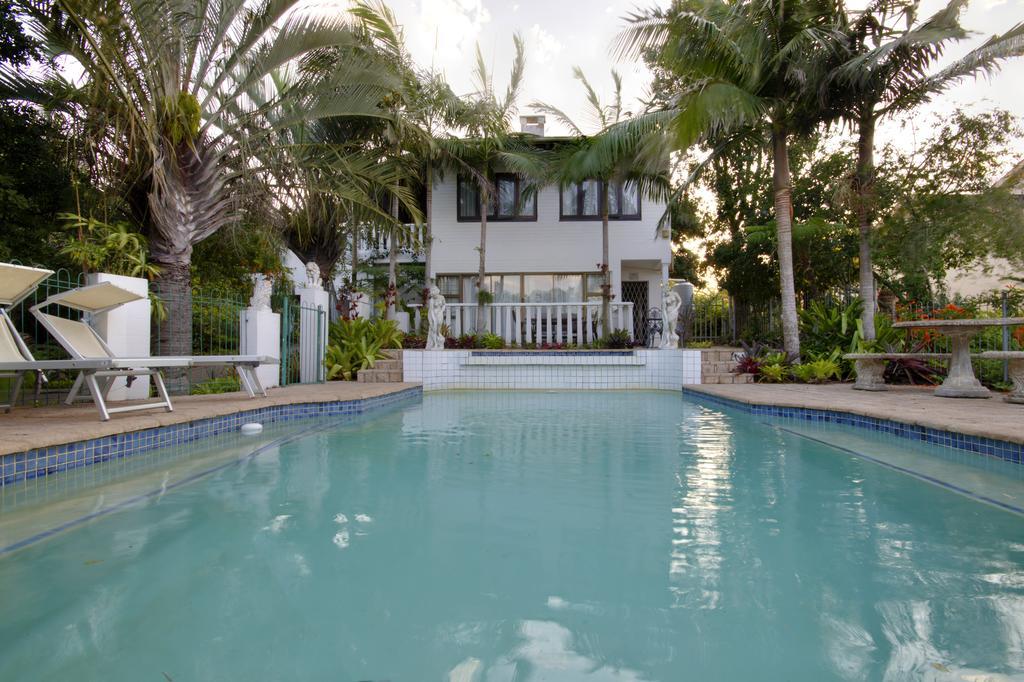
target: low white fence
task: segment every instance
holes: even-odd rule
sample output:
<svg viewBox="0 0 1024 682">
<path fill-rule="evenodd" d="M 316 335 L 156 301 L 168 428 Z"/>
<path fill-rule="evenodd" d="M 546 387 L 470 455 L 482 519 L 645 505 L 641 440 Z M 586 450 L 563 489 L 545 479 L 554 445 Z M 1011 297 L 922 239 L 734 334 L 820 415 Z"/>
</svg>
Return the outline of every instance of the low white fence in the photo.
<svg viewBox="0 0 1024 682">
<path fill-rule="evenodd" d="M 567 343 L 583 344 L 596 342 L 601 336 L 601 302 L 569 302 L 565 303 L 493 303 L 484 305 L 484 330 L 499 335 L 508 343 L 522 344 Z M 446 305 L 444 320 L 449 336 L 456 337 L 464 333 L 476 333 L 478 305 L 474 303 L 457 303 Z M 623 329 L 627 331 L 630 338 L 634 338 L 633 319 L 633 302 L 620 302 L 610 304 L 610 326 L 612 330 Z M 414 315 L 413 324 L 415 329 L 419 329 L 421 322 L 421 305 L 413 305 Z"/>
</svg>

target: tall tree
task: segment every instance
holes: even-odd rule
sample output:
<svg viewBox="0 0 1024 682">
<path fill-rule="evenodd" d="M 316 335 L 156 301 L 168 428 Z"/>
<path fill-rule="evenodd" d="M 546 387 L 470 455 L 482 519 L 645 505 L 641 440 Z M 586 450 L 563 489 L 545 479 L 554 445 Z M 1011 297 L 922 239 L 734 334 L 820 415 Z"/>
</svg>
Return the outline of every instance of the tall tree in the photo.
<svg viewBox="0 0 1024 682">
<path fill-rule="evenodd" d="M 637 186 L 639 197 L 667 198 L 669 158 L 662 147 L 663 157 L 654 163 L 638 147 L 620 144 L 610 144 L 603 136 L 614 135 L 614 127 L 630 114 L 623 109 L 621 75 L 612 69 L 613 96 L 610 103 L 604 104 L 580 67 L 574 67 L 574 76 L 583 86 L 589 115 L 595 131 L 590 135 L 561 109 L 550 104 L 535 101 L 530 107 L 554 117 L 568 127 L 577 138 L 574 143 L 562 146 L 550 164 L 554 180 L 562 186 L 596 179 L 601 181 L 602 255 L 602 310 L 601 315 L 602 335 L 606 337 L 611 333 L 611 306 L 612 292 L 609 245 L 610 211 L 613 185 L 626 183 Z M 670 219 L 666 214 L 661 220 Z"/>
<path fill-rule="evenodd" d="M 57 93 L 70 98 L 73 113 L 103 119 L 104 125 L 96 127 L 98 147 L 119 161 L 118 167 L 128 178 L 128 202 L 138 223 L 148 237 L 151 260 L 161 269 L 154 286 L 165 300 L 170 312 L 160 330 L 162 347 L 173 354 L 191 352 L 190 265 L 193 246 L 239 216 L 234 193 L 244 186 L 246 176 L 266 170 L 260 155 L 276 131 L 297 121 L 344 115 L 381 115 L 377 103 L 392 82 L 371 56 L 352 53 L 316 78 L 296 77 L 291 86 L 263 97 L 276 75 L 299 65 L 303 58 L 339 47 L 359 48 L 345 14 L 305 12 L 296 0 L 251 5 L 241 0 L 217 0 L 193 4 L 162 0 L 58 0 L 57 6 L 67 22 L 53 22 L 45 8 L 26 3 L 30 27 L 56 55 L 66 55 L 80 64 L 86 79 L 81 87 L 56 70 L 48 71 L 44 83 L 26 74 L 3 72 L 4 95 L 50 99 Z"/>
<path fill-rule="evenodd" d="M 398 85 L 385 101 L 390 116 L 383 124 L 381 133 L 381 154 L 392 161 L 403 173 L 403 185 L 415 194 L 425 197 L 424 215 L 420 216 L 420 206 L 406 212 L 422 231 L 407 231 L 401 223 L 398 203 L 394 194 L 386 197 L 393 220 L 388 230 L 388 316 L 392 317 L 396 309 L 398 276 L 397 269 L 398 252 L 401 245 L 417 246 L 421 241 L 426 254 L 426 279 L 431 277 L 432 184 L 435 168 L 458 165 L 459 142 L 447 134 L 447 129 L 458 124 L 462 103 L 439 73 L 419 69 L 406 49 L 403 33 L 394 14 L 382 1 L 360 0 L 351 11 L 359 20 L 363 33 L 392 69 Z"/>
<path fill-rule="evenodd" d="M 476 330 L 479 334 L 486 330 L 486 304 L 490 295 L 486 288 L 486 260 L 487 216 L 494 194 L 493 175 L 496 170 L 511 170 L 529 178 L 540 178 L 545 172 L 540 156 L 512 132 L 513 118 L 517 111 L 517 102 L 525 68 L 525 50 L 522 38 L 518 34 L 514 36 L 515 52 L 508 87 L 500 97 L 495 89 L 492 75 L 487 68 L 481 50 L 477 47 L 474 75 L 476 91 L 468 98 L 462 120 L 466 135 L 460 142 L 458 152 L 460 158 L 467 168 L 472 169 L 472 179 L 477 185 L 480 214 L 479 264 L 476 284 L 477 288 Z"/>
<path fill-rule="evenodd" d="M 766 125 L 771 142 L 773 165 L 773 186 L 785 350 L 798 359 L 800 348 L 793 268 L 792 242 L 793 208 L 789 148 L 791 135 L 805 132 L 817 122 L 819 114 L 808 97 L 809 83 L 816 83 L 836 20 L 837 6 L 830 0 L 743 0 L 734 3 L 721 0 L 689 0 L 673 4 L 667 11 L 657 8 L 631 16 L 630 25 L 619 37 L 619 51 L 626 55 L 647 56 L 675 75 L 681 88 L 671 96 L 671 105 L 657 113 L 656 121 L 664 121 L 671 132 L 673 149 L 684 150 L 700 140 L 716 142 L 712 155 L 726 150 L 734 135 L 748 133 L 751 127 Z"/>
<path fill-rule="evenodd" d="M 1001 35 L 993 36 L 981 46 L 942 70 L 933 68 L 949 46 L 968 37 L 968 32 L 959 24 L 959 17 L 969 0 L 952 0 L 943 8 L 923 21 L 914 23 L 920 6 L 919 0 L 874 0 L 865 10 L 848 16 L 841 35 L 841 50 L 835 53 L 842 59 L 825 80 L 822 93 L 857 129 L 857 163 L 849 183 L 859 228 L 859 289 L 863 304 L 862 323 L 864 337 L 869 340 L 875 336 L 875 276 L 872 259 L 871 238 L 877 215 L 875 200 L 875 134 L 878 122 L 886 117 L 908 112 L 965 77 L 995 71 L 1002 60 L 1024 54 L 1024 23 L 1020 23 Z"/>
</svg>

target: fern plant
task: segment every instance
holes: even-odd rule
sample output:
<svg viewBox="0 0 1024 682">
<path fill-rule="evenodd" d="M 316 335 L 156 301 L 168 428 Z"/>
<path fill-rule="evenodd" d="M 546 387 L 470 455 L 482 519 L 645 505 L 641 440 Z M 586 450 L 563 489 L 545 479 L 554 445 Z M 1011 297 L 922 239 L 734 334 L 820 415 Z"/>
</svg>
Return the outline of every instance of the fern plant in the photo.
<svg viewBox="0 0 1024 682">
<path fill-rule="evenodd" d="M 351 320 L 340 320 L 330 325 L 328 336 L 328 346 L 325 356 L 326 376 L 328 380 L 356 380 L 359 371 L 373 367 L 376 361 L 385 357 L 387 349 L 401 348 L 403 335 L 395 321 L 380 319 L 371 320 L 358 318 Z"/>
</svg>

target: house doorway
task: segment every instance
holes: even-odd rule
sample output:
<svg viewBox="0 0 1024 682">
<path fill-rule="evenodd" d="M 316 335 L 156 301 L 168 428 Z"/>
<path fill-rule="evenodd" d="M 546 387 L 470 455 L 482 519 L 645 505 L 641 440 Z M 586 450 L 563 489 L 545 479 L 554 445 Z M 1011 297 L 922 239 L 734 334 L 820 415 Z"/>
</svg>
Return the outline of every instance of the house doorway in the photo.
<svg viewBox="0 0 1024 682">
<path fill-rule="evenodd" d="M 647 321 L 648 303 L 648 281 L 622 281 L 622 287 L 623 301 L 633 303 L 633 322 L 634 338 L 646 346 L 648 339 Z"/>
</svg>

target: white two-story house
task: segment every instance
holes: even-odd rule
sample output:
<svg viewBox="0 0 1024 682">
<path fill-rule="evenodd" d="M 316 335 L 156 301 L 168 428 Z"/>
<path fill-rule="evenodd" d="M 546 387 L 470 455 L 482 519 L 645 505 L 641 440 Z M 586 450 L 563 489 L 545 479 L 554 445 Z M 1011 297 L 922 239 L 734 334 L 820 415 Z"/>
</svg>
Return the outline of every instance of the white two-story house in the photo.
<svg viewBox="0 0 1024 682">
<path fill-rule="evenodd" d="M 563 187 L 545 186 L 533 193 L 524 192 L 524 184 L 514 173 L 498 173 L 494 176 L 496 198 L 488 208 L 485 288 L 494 295 L 494 303 L 552 303 L 601 302 L 601 280 L 600 268 L 602 251 L 601 184 L 595 180 Z M 610 208 L 609 262 L 614 302 L 632 302 L 635 330 L 640 337 L 650 307 L 661 307 L 661 286 L 668 281 L 671 258 L 671 236 L 669 227 L 659 228 L 667 205 L 640 196 L 635 183 L 614 184 Z M 482 208 L 476 187 L 469 179 L 449 173 L 434 179 L 432 202 L 432 275 L 449 304 L 474 303 L 479 262 L 480 214 Z M 522 116 L 523 132 L 543 137 L 543 116 Z M 547 138 L 554 145 L 558 138 Z"/>
</svg>

